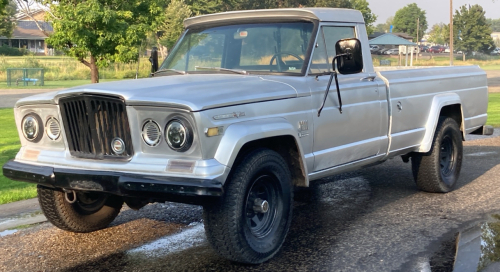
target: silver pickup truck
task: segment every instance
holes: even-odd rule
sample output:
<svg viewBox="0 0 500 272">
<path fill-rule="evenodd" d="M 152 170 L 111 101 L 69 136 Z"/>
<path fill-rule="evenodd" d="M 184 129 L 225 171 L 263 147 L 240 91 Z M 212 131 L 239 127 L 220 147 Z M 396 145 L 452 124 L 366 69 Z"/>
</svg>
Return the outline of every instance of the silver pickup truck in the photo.
<svg viewBox="0 0 500 272">
<path fill-rule="evenodd" d="M 149 203 L 171 201 L 199 204 L 204 206 L 204 223 L 208 240 L 219 254 L 231 260 L 247 263 L 262 263 L 277 253 L 286 237 L 291 222 L 294 187 L 308 187 L 310 182 L 328 176 L 377 164 L 399 155 L 407 163 L 410 159 L 416 184 L 424 191 L 442 193 L 452 190 L 459 176 L 463 155 L 462 143 L 467 133 L 491 134 L 491 127 L 486 127 L 488 94 L 485 72 L 475 66 L 375 70 L 373 66 L 363 18 L 360 12 L 346 9 L 303 8 L 242 11 L 199 16 L 185 20 L 186 30 L 152 78 L 96 84 L 19 99 L 15 107 L 15 117 L 22 145 L 15 159 L 3 165 L 3 174 L 15 180 L 37 183 L 40 205 L 48 220 L 61 229 L 76 232 L 89 232 L 104 228 L 117 216 L 124 202 L 133 209 L 138 209 Z"/>
</svg>

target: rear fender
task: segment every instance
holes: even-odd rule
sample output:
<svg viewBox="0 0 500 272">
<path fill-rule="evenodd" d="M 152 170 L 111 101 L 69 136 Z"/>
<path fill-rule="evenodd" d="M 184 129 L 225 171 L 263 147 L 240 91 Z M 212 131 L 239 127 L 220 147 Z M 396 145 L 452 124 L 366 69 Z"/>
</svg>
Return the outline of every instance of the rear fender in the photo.
<svg viewBox="0 0 500 272">
<path fill-rule="evenodd" d="M 429 152 L 432 146 L 433 139 L 437 124 L 439 120 L 440 115 L 443 108 L 450 105 L 460 105 L 460 114 L 461 122 L 460 127 L 462 134 L 463 139 L 465 139 L 465 135 L 463 113 L 461 100 L 459 96 L 455 93 L 447 93 L 445 94 L 441 94 L 434 96 L 426 125 L 426 131 L 418 151 L 424 153 Z"/>
</svg>

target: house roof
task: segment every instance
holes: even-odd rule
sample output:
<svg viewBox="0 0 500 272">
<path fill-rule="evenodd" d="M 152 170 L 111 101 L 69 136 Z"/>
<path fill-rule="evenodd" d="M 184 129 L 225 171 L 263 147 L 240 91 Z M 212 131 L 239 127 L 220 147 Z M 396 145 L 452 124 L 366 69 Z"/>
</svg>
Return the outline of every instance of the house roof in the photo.
<svg viewBox="0 0 500 272">
<path fill-rule="evenodd" d="M 402 38 L 409 40 L 413 40 L 414 37 L 409 35 L 410 34 L 402 33 L 389 33 L 395 35 Z M 370 34 L 368 38 L 371 40 L 372 39 L 376 38 L 385 34 L 387 33 L 383 32 L 372 32 L 374 33 Z"/>
<path fill-rule="evenodd" d="M 369 44 L 372 45 L 402 45 L 415 46 L 418 44 L 409 41 L 403 38 L 402 38 L 390 33 L 385 34 L 377 37 L 373 39 L 369 40 Z"/>
<path fill-rule="evenodd" d="M 17 28 L 20 28 L 28 30 L 40 30 L 34 21 L 18 21 L 16 24 Z M 52 32 L 53 30 L 53 28 L 51 24 L 47 22 L 39 21 L 38 22 L 38 23 L 41 27 L 43 29 L 46 31 Z"/>
<path fill-rule="evenodd" d="M 41 40 L 45 40 L 47 37 L 38 27 L 34 21 L 18 21 L 12 35 L 11 39 L 22 39 Z M 39 21 L 40 26 L 47 32 L 52 33 L 53 29 L 50 23 L 44 22 Z M 0 37 L 0 39 L 8 39 L 5 37 Z"/>
</svg>

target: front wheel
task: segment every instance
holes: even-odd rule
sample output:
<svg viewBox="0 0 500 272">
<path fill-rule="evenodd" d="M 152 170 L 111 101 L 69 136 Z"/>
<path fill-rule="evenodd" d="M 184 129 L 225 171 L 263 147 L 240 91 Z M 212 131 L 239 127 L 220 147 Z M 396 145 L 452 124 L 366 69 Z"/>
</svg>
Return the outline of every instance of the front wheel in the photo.
<svg viewBox="0 0 500 272">
<path fill-rule="evenodd" d="M 292 216 L 293 192 L 289 169 L 283 158 L 275 152 L 267 149 L 261 149 L 248 153 L 236 168 L 228 181 L 224 198 L 219 203 L 204 206 L 204 220 L 207 237 L 214 249 L 222 256 L 233 261 L 255 264 L 264 262 L 274 256 L 282 246 L 289 228 Z"/>
<path fill-rule="evenodd" d="M 107 227 L 118 215 L 123 204 L 123 201 L 121 197 L 109 194 L 96 192 L 76 192 L 69 197 L 65 196 L 65 192 L 58 190 L 45 187 L 38 185 L 37 189 L 40 206 L 44 214 L 52 224 L 61 229 L 73 232 L 85 233 L 95 231 Z"/>
<path fill-rule="evenodd" d="M 451 191 L 458 180 L 461 168 L 463 156 L 462 136 L 458 125 L 454 119 L 447 117 L 440 117 L 435 133 L 432 146 L 431 151 L 426 154 L 417 154 L 412 156 L 412 170 L 417 186 L 424 191 L 436 193 L 445 193 Z"/>
</svg>

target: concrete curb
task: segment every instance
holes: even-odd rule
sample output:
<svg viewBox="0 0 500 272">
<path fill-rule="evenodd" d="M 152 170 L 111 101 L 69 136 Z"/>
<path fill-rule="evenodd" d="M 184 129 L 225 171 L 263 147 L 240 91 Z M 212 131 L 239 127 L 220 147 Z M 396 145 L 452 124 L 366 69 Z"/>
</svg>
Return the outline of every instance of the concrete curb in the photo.
<svg viewBox="0 0 500 272">
<path fill-rule="evenodd" d="M 38 198 L 26 200 L 0 205 L 0 232 L 3 231 L 21 226 L 39 223 L 48 221 L 45 216 L 44 216 L 38 203 Z"/>
</svg>

